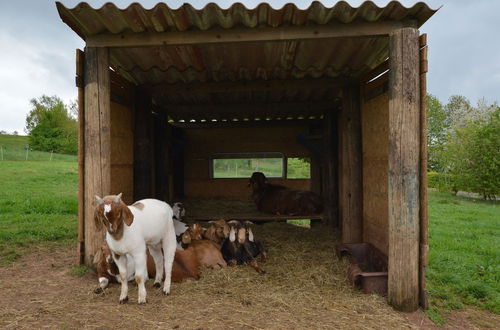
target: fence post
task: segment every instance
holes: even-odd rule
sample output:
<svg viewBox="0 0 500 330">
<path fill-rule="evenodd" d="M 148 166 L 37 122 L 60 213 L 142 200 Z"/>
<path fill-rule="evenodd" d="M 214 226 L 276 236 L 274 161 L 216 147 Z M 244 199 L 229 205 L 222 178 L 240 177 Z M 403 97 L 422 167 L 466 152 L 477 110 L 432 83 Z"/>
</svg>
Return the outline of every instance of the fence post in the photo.
<svg viewBox="0 0 500 330">
<path fill-rule="evenodd" d="M 29 146 L 28 148 L 27 146 L 26 151 L 26 159 L 25 159 L 27 162 L 28 158 Z"/>
<path fill-rule="evenodd" d="M 50 161 L 52 161 L 53 150 L 52 149 L 50 156 Z"/>
<path fill-rule="evenodd" d="M 4 147 L 0 146 L 0 150 L 1 158 L 2 162 L 4 160 L 3 153 L 3 148 Z"/>
</svg>

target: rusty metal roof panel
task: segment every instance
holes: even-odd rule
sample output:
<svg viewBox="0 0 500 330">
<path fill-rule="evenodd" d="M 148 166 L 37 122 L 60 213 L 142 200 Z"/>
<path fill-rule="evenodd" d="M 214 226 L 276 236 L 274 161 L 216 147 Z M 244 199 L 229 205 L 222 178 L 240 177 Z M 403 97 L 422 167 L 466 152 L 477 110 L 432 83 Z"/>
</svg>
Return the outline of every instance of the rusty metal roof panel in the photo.
<svg viewBox="0 0 500 330">
<path fill-rule="evenodd" d="M 289 3 L 278 9 L 274 9 L 267 3 L 262 3 L 251 9 L 237 2 L 225 10 L 213 2 L 200 9 L 196 9 L 190 4 L 184 4 L 178 8 L 170 8 L 166 3 L 160 3 L 150 9 L 145 9 L 140 3 L 133 3 L 122 10 L 112 3 L 106 3 L 100 8 L 94 8 L 85 2 L 79 3 L 73 8 L 67 8 L 60 2 L 56 2 L 60 17 L 66 23 L 84 39 L 88 36 L 104 33 L 183 31 L 196 29 L 201 30 L 206 30 L 214 28 L 222 28 L 227 29 L 239 26 L 251 28 L 264 26 L 273 27 L 293 25 L 298 25 L 340 23 L 348 23 L 356 21 L 366 21 L 371 22 L 389 20 L 399 21 L 409 19 L 415 19 L 419 27 L 434 14 L 435 10 L 430 9 L 425 3 L 419 2 L 408 8 L 397 1 L 392 1 L 384 7 L 379 7 L 371 1 L 366 1 L 358 7 L 353 7 L 344 1 L 339 1 L 331 8 L 326 7 L 321 3 L 315 0 L 307 9 L 299 9 L 293 3 Z"/>
<path fill-rule="evenodd" d="M 339 90 L 306 85 L 299 89 L 276 89 L 272 91 L 218 91 L 214 92 L 182 90 L 168 92 L 169 84 L 224 83 L 261 82 L 283 80 L 354 78 L 359 77 L 385 60 L 389 55 L 388 37 L 336 38 L 317 40 L 292 40 L 209 44 L 171 45 L 148 47 L 110 47 L 110 61 L 113 68 L 136 85 L 168 85 L 153 94 L 153 102 L 159 107 L 171 105 L 186 105 L 277 104 L 281 102 L 296 105 L 297 113 L 302 111 L 300 104 L 331 101 L 337 96 Z M 343 0 L 329 8 L 318 2 L 313 2 L 307 9 L 300 9 L 290 2 L 277 10 L 266 3 L 262 3 L 251 9 L 238 2 L 225 9 L 211 2 L 199 10 L 188 4 L 172 9 L 162 2 L 148 10 L 136 2 L 121 10 L 112 3 L 107 3 L 100 8 L 93 8 L 87 3 L 83 2 L 70 9 L 57 1 L 56 6 L 62 20 L 84 39 L 99 34 L 116 34 L 128 32 L 158 32 L 242 28 L 278 27 L 368 22 L 416 20 L 419 27 L 436 12 L 421 2 L 407 8 L 395 0 L 383 7 L 379 7 L 369 0 L 354 8 Z M 171 112 L 172 117 L 188 117 Z M 308 110 L 313 113 L 322 107 Z M 191 116 L 202 116 L 194 112 Z"/>
</svg>

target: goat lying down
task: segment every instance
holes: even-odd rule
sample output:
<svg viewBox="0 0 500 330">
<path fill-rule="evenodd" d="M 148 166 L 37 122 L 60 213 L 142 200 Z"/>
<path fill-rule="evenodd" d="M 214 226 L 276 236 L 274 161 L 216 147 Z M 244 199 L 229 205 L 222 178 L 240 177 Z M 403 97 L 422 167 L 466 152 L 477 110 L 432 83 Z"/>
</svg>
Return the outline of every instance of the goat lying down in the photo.
<svg viewBox="0 0 500 330">
<path fill-rule="evenodd" d="M 109 285 L 109 283 L 121 283 L 118 268 L 112 257 L 112 253 L 105 240 L 93 259 L 96 266 L 99 286 L 94 292 L 99 293 L 103 292 Z M 176 250 L 172 270 L 172 275 L 171 282 L 178 283 L 189 278 L 200 279 L 200 265 L 197 258 L 193 250 Z M 151 254 L 147 250 L 147 269 L 149 278 L 154 278 L 156 274 L 156 267 Z M 135 266 L 134 259 L 127 255 L 127 280 L 132 281 L 135 276 Z"/>
<path fill-rule="evenodd" d="M 249 185 L 252 189 L 252 198 L 256 204 L 259 211 L 265 213 L 281 215 L 309 215 L 323 212 L 323 204 L 320 196 L 310 191 L 296 190 L 292 190 L 280 185 L 270 184 L 265 176 L 262 172 L 254 172 L 249 180 Z"/>
<path fill-rule="evenodd" d="M 154 261 L 155 267 L 155 275 L 154 286 L 159 287 L 165 271 L 165 279 L 163 289 L 164 294 L 169 294 L 170 290 L 172 266 L 176 249 L 176 239 L 172 217 L 173 212 L 170 206 L 164 202 L 153 199 L 145 199 L 128 206 L 123 203 L 120 194 L 116 196 L 107 196 L 103 198 L 96 196 L 97 205 L 94 212 L 95 225 L 98 231 L 103 227 L 107 230 L 105 238 L 110 250 L 113 260 L 118 268 L 121 285 L 120 303 L 126 303 L 128 299 L 128 287 L 127 274 L 128 254 L 134 261 L 135 267 L 134 272 L 136 281 L 138 285 L 138 304 L 146 304 L 146 295 L 145 282 L 148 278 L 146 248 L 148 248 Z"/>
</svg>

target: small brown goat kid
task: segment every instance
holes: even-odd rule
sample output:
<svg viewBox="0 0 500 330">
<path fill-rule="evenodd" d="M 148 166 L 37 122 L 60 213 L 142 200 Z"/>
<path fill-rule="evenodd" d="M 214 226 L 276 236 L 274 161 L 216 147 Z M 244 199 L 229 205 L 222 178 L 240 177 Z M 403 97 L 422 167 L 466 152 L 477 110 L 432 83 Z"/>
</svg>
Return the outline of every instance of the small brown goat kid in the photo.
<svg viewBox="0 0 500 330">
<path fill-rule="evenodd" d="M 193 250 L 201 266 L 212 269 L 216 269 L 225 268 L 227 265 L 220 251 L 220 247 L 213 241 L 202 239 L 203 228 L 198 224 L 196 223 L 189 226 L 188 230 L 182 235 L 182 244 L 185 250 Z"/>
<path fill-rule="evenodd" d="M 259 211 L 265 213 L 281 215 L 309 215 L 321 213 L 323 210 L 322 200 L 320 196 L 310 191 L 292 190 L 280 185 L 269 184 L 265 175 L 261 172 L 254 172 L 249 181 L 249 185 L 252 189 L 252 198 L 256 204 Z"/>
<path fill-rule="evenodd" d="M 220 246 L 221 246 L 225 238 L 229 236 L 230 227 L 224 219 L 219 219 L 221 220 L 214 221 L 210 221 L 210 225 L 203 234 L 203 237 L 216 243 Z"/>
<path fill-rule="evenodd" d="M 99 286 L 95 291 L 95 293 L 100 293 L 108 287 L 109 283 L 120 283 L 119 271 L 111 255 L 111 252 L 105 240 L 100 249 L 96 254 L 94 258 L 94 263 L 96 267 L 99 284 Z M 199 263 L 197 258 L 193 250 L 176 250 L 172 270 L 172 274 L 171 278 L 172 282 L 179 283 L 186 279 L 193 278 L 197 280 L 200 278 Z M 147 252 L 147 269 L 149 278 L 154 278 L 156 274 L 156 269 L 154 261 L 148 250 Z M 130 281 L 134 279 L 134 273 L 135 269 L 133 260 L 131 257 L 128 261 L 127 268 L 128 280 Z"/>
</svg>

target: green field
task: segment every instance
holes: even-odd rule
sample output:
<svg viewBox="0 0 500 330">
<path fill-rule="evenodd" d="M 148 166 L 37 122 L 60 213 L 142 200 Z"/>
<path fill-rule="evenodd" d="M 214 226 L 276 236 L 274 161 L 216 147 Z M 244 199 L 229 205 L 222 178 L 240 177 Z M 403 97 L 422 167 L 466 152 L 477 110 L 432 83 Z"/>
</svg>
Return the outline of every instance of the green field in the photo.
<svg viewBox="0 0 500 330">
<path fill-rule="evenodd" d="M 500 202 L 453 196 L 449 194 L 431 191 L 429 197 L 430 229 L 430 251 L 428 271 L 428 288 L 430 295 L 431 309 L 427 312 L 436 323 L 444 322 L 441 314 L 447 310 L 464 308 L 471 305 L 500 314 Z M 63 244 L 74 244 L 77 236 L 77 166 L 76 162 L 4 161 L 0 163 L 0 265 L 5 265 L 36 246 L 57 246 Z"/>
<path fill-rule="evenodd" d="M 77 225 L 76 217 L 77 213 L 77 163 L 54 161 L 50 162 L 34 161 L 0 161 L 0 265 L 5 264 L 23 254 L 35 243 L 41 243 L 45 245 L 64 244 L 75 241 Z"/>
<path fill-rule="evenodd" d="M 77 155 L 69 155 L 53 153 L 50 152 L 36 151 L 28 147 L 29 143 L 29 136 L 9 135 L 0 134 L 0 161 L 66 161 L 77 162 Z"/>
<path fill-rule="evenodd" d="M 431 191 L 429 197 L 429 219 L 430 223 L 429 232 L 430 240 L 429 263 L 427 277 L 432 309 L 428 313 L 439 323 L 441 311 L 448 309 L 461 309 L 463 305 L 474 305 L 491 311 L 500 314 L 500 202 L 454 196 L 450 194 Z"/>
</svg>

